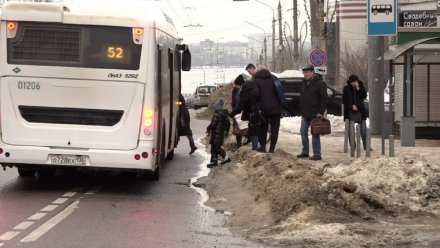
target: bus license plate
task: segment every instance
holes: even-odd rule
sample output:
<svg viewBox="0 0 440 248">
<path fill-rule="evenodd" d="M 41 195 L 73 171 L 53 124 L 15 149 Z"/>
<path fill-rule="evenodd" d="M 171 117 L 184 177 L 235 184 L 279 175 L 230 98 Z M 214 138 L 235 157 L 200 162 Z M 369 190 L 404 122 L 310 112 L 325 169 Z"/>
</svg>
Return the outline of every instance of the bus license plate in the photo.
<svg viewBox="0 0 440 248">
<path fill-rule="evenodd" d="M 86 156 L 80 155 L 52 155 L 50 158 L 51 164 L 62 165 L 86 165 Z"/>
</svg>

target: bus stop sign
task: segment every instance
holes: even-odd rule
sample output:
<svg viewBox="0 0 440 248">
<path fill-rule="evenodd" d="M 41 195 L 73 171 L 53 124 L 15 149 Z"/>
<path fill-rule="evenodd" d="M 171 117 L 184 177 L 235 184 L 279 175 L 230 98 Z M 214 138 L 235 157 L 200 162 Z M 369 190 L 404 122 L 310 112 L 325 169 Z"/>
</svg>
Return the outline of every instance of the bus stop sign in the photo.
<svg viewBox="0 0 440 248">
<path fill-rule="evenodd" d="M 309 59 L 311 63 L 315 66 L 320 66 L 325 65 L 325 64 L 327 61 L 327 55 L 324 50 L 318 49 L 314 49 L 310 54 Z"/>
<path fill-rule="evenodd" d="M 367 11 L 368 15 L 368 36 L 393 36 L 397 34 L 397 0 L 368 0 Z"/>
</svg>

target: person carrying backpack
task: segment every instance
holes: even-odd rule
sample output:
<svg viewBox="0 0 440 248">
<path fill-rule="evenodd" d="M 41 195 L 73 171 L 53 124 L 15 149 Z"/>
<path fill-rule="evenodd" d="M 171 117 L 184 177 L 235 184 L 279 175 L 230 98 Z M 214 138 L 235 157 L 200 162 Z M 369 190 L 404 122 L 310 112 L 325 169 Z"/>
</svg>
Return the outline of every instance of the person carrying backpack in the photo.
<svg viewBox="0 0 440 248">
<path fill-rule="evenodd" d="M 273 153 L 275 149 L 278 138 L 280 123 L 281 116 L 282 112 L 282 103 L 280 102 L 275 84 L 276 77 L 271 74 L 267 69 L 260 69 L 255 73 L 254 77 L 254 81 L 256 89 L 256 97 L 258 105 L 262 113 L 261 130 L 259 137 L 260 147 L 257 151 L 262 152 L 266 152 L 266 146 L 268 124 L 270 128 L 271 135 L 269 152 Z"/>
</svg>

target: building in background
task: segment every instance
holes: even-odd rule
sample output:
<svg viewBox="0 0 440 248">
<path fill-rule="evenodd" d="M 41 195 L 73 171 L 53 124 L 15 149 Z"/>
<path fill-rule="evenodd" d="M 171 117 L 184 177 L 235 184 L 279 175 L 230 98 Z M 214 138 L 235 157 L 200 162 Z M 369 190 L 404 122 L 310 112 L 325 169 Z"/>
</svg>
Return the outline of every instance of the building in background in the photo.
<svg viewBox="0 0 440 248">
<path fill-rule="evenodd" d="M 363 68 L 367 63 L 366 50 L 367 52 L 367 14 L 366 9 L 367 1 L 363 0 L 359 1 L 341 0 L 331 0 L 325 5 L 329 8 L 325 8 L 326 12 L 326 51 L 328 54 L 328 73 L 326 77 L 327 81 L 335 85 L 336 88 L 342 88 L 349 74 L 356 73 L 366 82 L 366 72 L 362 73 Z M 366 61 L 361 61 L 364 56 Z"/>
</svg>

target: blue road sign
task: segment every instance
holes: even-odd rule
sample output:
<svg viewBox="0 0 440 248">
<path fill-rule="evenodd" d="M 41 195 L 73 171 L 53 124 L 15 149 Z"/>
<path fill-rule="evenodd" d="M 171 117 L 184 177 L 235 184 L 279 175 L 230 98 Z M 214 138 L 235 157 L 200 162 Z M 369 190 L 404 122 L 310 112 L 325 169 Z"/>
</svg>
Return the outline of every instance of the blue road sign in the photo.
<svg viewBox="0 0 440 248">
<path fill-rule="evenodd" d="M 327 56 L 325 52 L 325 51 L 318 49 L 314 49 L 310 54 L 309 59 L 311 63 L 315 66 L 320 66 L 324 65 L 327 61 Z"/>
<path fill-rule="evenodd" d="M 367 13 L 368 11 L 368 36 L 393 36 L 397 34 L 397 0 L 368 0 Z"/>
</svg>

